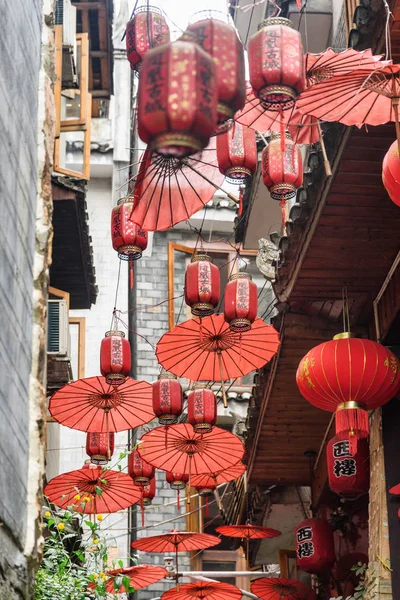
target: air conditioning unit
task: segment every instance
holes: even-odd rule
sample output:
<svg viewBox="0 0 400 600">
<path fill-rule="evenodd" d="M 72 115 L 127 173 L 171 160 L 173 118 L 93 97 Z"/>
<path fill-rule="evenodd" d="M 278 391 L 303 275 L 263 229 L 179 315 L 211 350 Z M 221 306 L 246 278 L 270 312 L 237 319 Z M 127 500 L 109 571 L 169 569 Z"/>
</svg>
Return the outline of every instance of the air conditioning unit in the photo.
<svg viewBox="0 0 400 600">
<path fill-rule="evenodd" d="M 48 299 L 48 306 L 47 333 L 47 352 L 51 355 L 69 358 L 70 354 L 70 339 L 69 328 L 68 309 L 67 302 L 62 299 Z"/>
<path fill-rule="evenodd" d="M 78 86 L 77 69 L 76 27 L 77 10 L 76 7 L 72 5 L 71 0 L 61 0 L 62 4 L 63 47 L 62 58 L 62 85 L 63 89 L 72 88 Z"/>
</svg>

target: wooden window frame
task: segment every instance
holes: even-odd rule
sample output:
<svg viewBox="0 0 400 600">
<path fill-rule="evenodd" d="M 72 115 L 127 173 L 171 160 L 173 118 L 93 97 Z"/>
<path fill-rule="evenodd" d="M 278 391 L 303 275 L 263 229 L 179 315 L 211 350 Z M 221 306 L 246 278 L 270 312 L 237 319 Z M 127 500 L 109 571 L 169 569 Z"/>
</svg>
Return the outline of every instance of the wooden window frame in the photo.
<svg viewBox="0 0 400 600">
<path fill-rule="evenodd" d="M 85 378 L 85 355 L 86 333 L 86 317 L 80 317 L 70 316 L 69 319 L 69 325 L 74 324 L 78 325 L 78 368 L 77 379 Z"/>
<path fill-rule="evenodd" d="M 281 549 L 279 552 L 280 577 L 287 579 L 291 579 L 290 573 L 289 562 L 291 559 L 294 560 L 294 579 L 298 581 L 299 568 L 298 570 L 296 551 L 290 550 Z"/>
<path fill-rule="evenodd" d="M 48 295 L 52 295 L 58 298 L 62 299 L 66 301 L 67 305 L 68 313 L 70 309 L 70 294 L 67 292 L 58 288 L 57 288 L 50 286 L 48 288 Z"/>
</svg>

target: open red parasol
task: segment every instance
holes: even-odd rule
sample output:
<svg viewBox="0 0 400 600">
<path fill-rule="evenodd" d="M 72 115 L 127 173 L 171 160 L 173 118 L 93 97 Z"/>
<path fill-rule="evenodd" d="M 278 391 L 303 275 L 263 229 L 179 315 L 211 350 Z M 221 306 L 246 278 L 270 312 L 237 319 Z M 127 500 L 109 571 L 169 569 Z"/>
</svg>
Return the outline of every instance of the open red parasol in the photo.
<svg viewBox="0 0 400 600">
<path fill-rule="evenodd" d="M 271 528 L 247 524 L 245 525 L 240 525 L 222 526 L 215 528 L 218 532 L 225 536 L 231 537 L 235 537 L 243 539 L 264 539 L 277 537 L 281 535 L 281 532 L 277 530 Z"/>
<path fill-rule="evenodd" d="M 199 581 L 181 585 L 179 589 L 175 588 L 170 589 L 161 596 L 162 600 L 194 600 L 200 598 L 206 598 L 209 600 L 241 600 L 242 596 L 242 593 L 240 589 L 234 585 L 223 582 L 218 582 Z"/>
<path fill-rule="evenodd" d="M 106 383 L 105 378 L 100 376 L 80 379 L 64 386 L 54 394 L 50 400 L 49 409 L 50 413 L 57 421 L 66 426 L 78 430 L 90 432 L 113 432 L 122 431 L 134 428 L 149 422 L 155 417 L 152 407 L 152 385 L 144 381 L 139 381 L 129 378 L 117 388 Z"/>
<path fill-rule="evenodd" d="M 163 567 L 148 565 L 138 565 L 140 566 L 135 566 L 111 570 L 106 572 L 108 579 L 106 583 L 106 592 L 110 594 L 122 593 L 126 593 L 125 586 L 121 584 L 118 588 L 118 577 L 128 577 L 130 581 L 130 586 L 137 590 L 142 589 L 165 578 L 168 574 L 168 571 Z M 91 584 L 88 586 L 92 589 L 96 589 L 96 584 Z"/>
<path fill-rule="evenodd" d="M 316 594 L 310 587 L 298 581 L 294 580 L 279 578 L 261 578 L 251 583 L 251 592 L 263 600 L 316 600 Z"/>
<path fill-rule="evenodd" d="M 180 377 L 185 377 L 194 381 L 222 381 L 244 376 L 266 364 L 276 353 L 279 347 L 279 335 L 273 327 L 264 323 L 262 319 L 256 318 L 250 330 L 241 333 L 233 332 L 222 314 L 216 314 L 200 319 L 190 319 L 178 325 L 172 330 L 163 335 L 157 344 L 156 353 L 159 363 L 167 370 Z M 225 391 L 223 387 L 224 406 L 226 406 Z"/>
<path fill-rule="evenodd" d="M 140 501 L 141 495 L 140 491 L 127 474 L 117 471 L 103 469 L 100 465 L 86 464 L 81 469 L 61 474 L 51 480 L 44 489 L 45 496 L 58 507 L 65 508 L 73 505 L 75 511 L 86 514 L 111 513 L 124 509 Z M 74 498 L 78 495 L 82 498 Z"/>
</svg>

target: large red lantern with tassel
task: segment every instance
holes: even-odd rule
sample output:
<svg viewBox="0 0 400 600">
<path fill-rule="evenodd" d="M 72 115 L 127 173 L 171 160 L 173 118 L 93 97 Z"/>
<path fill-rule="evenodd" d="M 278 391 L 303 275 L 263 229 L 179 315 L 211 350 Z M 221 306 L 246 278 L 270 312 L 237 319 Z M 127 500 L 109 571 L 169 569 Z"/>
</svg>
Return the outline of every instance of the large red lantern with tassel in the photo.
<svg viewBox="0 0 400 600">
<path fill-rule="evenodd" d="M 187 30 L 195 34 L 196 40 L 206 52 L 212 56 L 215 61 L 216 69 L 218 100 L 217 109 L 219 126 L 234 118 L 235 111 L 242 109 L 245 103 L 246 93 L 245 75 L 244 52 L 243 46 L 234 27 L 224 21 L 214 18 L 202 18 L 207 11 L 200 11 L 198 14 L 199 20 L 189 25 Z"/>
<path fill-rule="evenodd" d="M 351 337 L 350 333 L 345 332 L 334 337 L 331 341 L 325 342 L 311 349 L 302 359 L 297 370 L 296 379 L 301 394 L 313 405 L 327 411 L 336 413 L 336 434 L 345 433 L 349 435 L 350 451 L 353 455 L 356 451 L 358 439 L 369 436 L 368 411 L 383 405 L 396 395 L 400 386 L 400 372 L 398 359 L 385 347 L 373 341 Z"/>
<path fill-rule="evenodd" d="M 126 27 L 126 41 L 127 57 L 133 70 L 139 71 L 144 56 L 150 49 L 166 43 L 170 41 L 170 34 L 168 26 L 162 13 L 158 8 L 151 6 L 143 6 L 135 10 Z"/>
<path fill-rule="evenodd" d="M 177 507 L 180 511 L 180 491 L 186 489 L 186 485 L 188 484 L 189 480 L 189 474 L 180 473 L 176 472 L 166 472 L 166 480 L 169 484 L 171 488 L 177 491 Z"/>
<path fill-rule="evenodd" d="M 305 78 L 304 55 L 300 32 L 296 30 L 288 19 L 279 17 L 277 18 L 269 18 L 260 23 L 257 33 L 249 39 L 248 50 L 250 77 L 250 82 L 256 95 L 267 110 L 286 110 L 293 107 L 297 96 L 305 89 Z"/>
<path fill-rule="evenodd" d="M 192 256 L 191 261 L 186 269 L 184 291 L 186 304 L 191 307 L 191 311 L 194 316 L 204 317 L 213 314 L 214 308 L 218 303 L 220 298 L 220 273 L 218 267 L 212 263 L 212 259 L 204 253 L 200 253 Z"/>
<path fill-rule="evenodd" d="M 230 329 L 235 332 L 242 332 L 250 330 L 252 324 L 257 316 L 258 304 L 258 297 L 257 285 L 253 282 L 250 274 L 245 272 L 239 272 L 231 276 L 225 288 L 224 305 L 224 315 L 225 321 L 229 323 Z"/>
<path fill-rule="evenodd" d="M 111 458 L 114 452 L 114 432 L 107 433 L 105 432 L 88 432 L 86 440 L 86 453 L 90 458 L 92 463 L 97 464 L 106 464 Z"/>
<path fill-rule="evenodd" d="M 196 153 L 206 146 L 217 125 L 217 91 L 214 60 L 198 44 L 194 43 L 192 34 L 184 34 L 178 41 L 155 48 L 146 53 L 143 60 L 140 76 L 138 94 L 138 130 L 140 138 L 149 145 L 150 149 L 165 157 L 176 157 L 181 158 Z"/>
<path fill-rule="evenodd" d="M 117 386 L 123 383 L 129 375 L 131 367 L 131 353 L 129 341 L 125 337 L 124 332 L 116 330 L 107 331 L 101 343 L 100 354 L 100 366 L 101 374 L 105 377 L 108 384 Z"/>
<path fill-rule="evenodd" d="M 389 196 L 394 203 L 400 206 L 400 163 L 397 139 L 390 147 L 383 160 L 382 177 L 384 186 Z"/>
<path fill-rule="evenodd" d="M 255 130 L 247 127 L 235 122 L 232 128 L 217 137 L 217 156 L 219 169 L 222 174 L 224 174 L 229 182 L 240 184 L 247 180 L 256 171 L 258 159 Z"/>
<path fill-rule="evenodd" d="M 139 228 L 130 218 L 133 210 L 133 203 L 130 197 L 119 199 L 117 206 L 113 208 L 111 218 L 111 234 L 113 247 L 118 253 L 118 257 L 123 260 L 136 260 L 142 257 L 142 253 L 147 247 L 148 240 L 147 233 Z"/>
<path fill-rule="evenodd" d="M 279 201 L 291 199 L 296 195 L 297 189 L 303 184 L 303 165 L 301 152 L 299 146 L 292 141 L 289 134 L 285 132 L 285 139 L 282 139 L 279 133 L 273 132 L 270 139 L 270 143 L 263 149 L 261 162 L 262 166 L 262 175 L 264 184 L 268 189 L 272 198 Z"/>
<path fill-rule="evenodd" d="M 317 574 L 321 574 L 330 570 L 335 562 L 335 556 L 333 532 L 332 526 L 326 521 L 316 518 L 312 518 L 304 521 L 295 529 L 295 536 L 297 563 L 299 568 L 308 573 Z"/>
<path fill-rule="evenodd" d="M 151 505 L 152 501 L 154 498 L 156 494 L 156 478 L 152 477 L 149 482 L 149 483 L 142 486 L 142 500 L 144 505 Z"/>
<path fill-rule="evenodd" d="M 183 394 L 181 385 L 174 374 L 163 372 L 153 384 L 153 410 L 158 418 L 161 425 L 170 425 L 176 423 L 183 410 Z"/>
<path fill-rule="evenodd" d="M 150 481 L 154 476 L 155 472 L 155 468 L 144 460 L 143 460 L 137 450 L 133 450 L 129 456 L 128 461 L 128 472 L 130 476 L 133 480 L 136 485 L 140 485 L 142 486 L 149 485 Z"/>
<path fill-rule="evenodd" d="M 328 443 L 326 450 L 327 464 L 329 487 L 334 493 L 347 498 L 353 498 L 368 492 L 369 488 L 370 474 L 369 445 L 368 440 L 364 438 L 359 440 L 356 451 L 353 455 L 350 450 L 350 442 L 348 433 L 341 433 L 332 438 Z"/>
<path fill-rule="evenodd" d="M 217 402 L 215 394 L 211 389 L 207 388 L 200 384 L 195 384 L 194 388 L 188 395 L 188 422 L 192 425 L 195 432 L 200 433 L 207 433 L 211 431 L 217 420 Z"/>
</svg>

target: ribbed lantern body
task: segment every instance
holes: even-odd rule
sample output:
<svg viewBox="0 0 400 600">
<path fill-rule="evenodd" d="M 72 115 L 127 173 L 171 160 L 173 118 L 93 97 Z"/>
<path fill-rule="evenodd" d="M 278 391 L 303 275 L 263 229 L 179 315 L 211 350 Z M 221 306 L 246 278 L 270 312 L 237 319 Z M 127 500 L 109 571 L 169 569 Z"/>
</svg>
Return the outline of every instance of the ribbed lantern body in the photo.
<svg viewBox="0 0 400 600">
<path fill-rule="evenodd" d="M 189 480 L 189 475 L 181 473 L 173 472 L 166 472 L 166 480 L 169 484 L 172 489 L 176 490 L 180 490 L 185 489 L 186 485 Z"/>
<path fill-rule="evenodd" d="M 397 139 L 390 147 L 383 160 L 382 177 L 384 186 L 389 196 L 394 203 L 400 206 L 400 164 Z"/>
<path fill-rule="evenodd" d="M 252 280 L 250 274 L 243 272 L 231 275 L 225 289 L 224 304 L 224 317 L 226 322 L 228 322 L 231 330 L 237 332 L 243 332 L 249 330 L 257 315 L 258 305 L 258 293 L 257 286 Z"/>
<path fill-rule="evenodd" d="M 134 12 L 132 19 L 127 23 L 126 32 L 126 41 L 127 57 L 132 68 L 137 71 L 139 70 L 143 57 L 150 49 L 166 43 L 170 41 L 170 34 L 168 26 L 164 17 L 161 12 L 155 7 L 150 6 L 146 7 L 141 7 Z"/>
<path fill-rule="evenodd" d="M 181 385 L 175 376 L 169 373 L 164 373 L 159 376 L 157 381 L 153 383 L 153 410 L 162 425 L 168 425 L 176 423 L 183 410 L 183 394 Z"/>
<path fill-rule="evenodd" d="M 273 133 L 269 144 L 263 149 L 261 161 L 263 182 L 270 192 L 272 198 L 276 200 L 287 200 L 295 197 L 298 188 L 302 186 L 303 182 L 303 163 L 300 148 L 290 138 L 289 134 L 285 134 L 285 140 L 281 140 L 280 134 Z"/>
<path fill-rule="evenodd" d="M 184 157 L 197 152 L 206 146 L 217 125 L 217 91 L 214 60 L 198 44 L 182 39 L 151 50 L 144 56 L 141 69 L 138 94 L 138 130 L 140 138 L 149 145 L 151 149 L 165 157 Z"/>
<path fill-rule="evenodd" d="M 95 432 L 88 432 L 86 439 L 86 453 L 90 458 L 92 463 L 97 464 L 107 464 L 114 452 L 114 432 L 108 433 L 103 432 L 99 433 Z"/>
<path fill-rule="evenodd" d="M 295 29 L 289 19 L 279 18 L 270 18 L 260 23 L 258 32 L 251 37 L 248 44 L 248 50 L 250 77 L 250 82 L 256 95 L 267 110 L 286 110 L 293 107 L 296 97 L 305 89 L 305 79 L 304 56 L 300 33 Z"/>
<path fill-rule="evenodd" d="M 100 366 L 101 374 L 105 377 L 107 382 L 111 385 L 119 385 L 124 382 L 129 375 L 131 367 L 131 351 L 129 341 L 125 338 L 125 334 L 121 331 L 115 330 L 107 331 L 101 343 L 100 354 Z"/>
<path fill-rule="evenodd" d="M 220 172 L 226 176 L 231 183 L 240 183 L 252 176 L 257 167 L 257 151 L 255 130 L 244 126 L 238 123 L 234 123 L 233 127 L 217 137 L 217 154 L 218 164 Z"/>
<path fill-rule="evenodd" d="M 133 450 L 129 456 L 128 461 L 128 472 L 130 476 L 133 480 L 136 485 L 140 485 L 142 486 L 149 485 L 151 479 L 154 477 L 155 471 L 154 467 L 148 463 L 144 461 L 136 450 Z"/>
<path fill-rule="evenodd" d="M 147 233 L 139 228 L 130 218 L 133 210 L 133 202 L 128 199 L 121 199 L 116 207 L 113 208 L 111 218 L 111 234 L 113 247 L 118 253 L 118 257 L 123 260 L 135 260 L 141 258 L 143 251 L 147 248 L 148 238 Z"/>
<path fill-rule="evenodd" d="M 330 570 L 335 562 L 335 557 L 333 531 L 332 526 L 327 522 L 320 519 L 312 518 L 304 521 L 296 528 L 295 535 L 297 562 L 299 568 L 308 573 L 317 574 L 321 574 Z"/>
<path fill-rule="evenodd" d="M 144 505 L 150 505 L 156 494 L 156 478 L 152 477 L 149 482 L 149 483 L 144 485 L 142 488 L 142 500 Z"/>
<path fill-rule="evenodd" d="M 186 270 L 185 277 L 184 291 L 186 304 L 191 307 L 191 311 L 195 316 L 204 317 L 213 314 L 214 308 L 218 304 L 220 297 L 220 273 L 218 267 L 212 263 L 211 259 L 208 255 L 202 254 L 198 254 L 193 256 Z"/>
<path fill-rule="evenodd" d="M 351 445 L 348 434 L 342 433 L 332 438 L 328 443 L 326 449 L 327 464 L 329 487 L 334 493 L 347 498 L 353 498 L 368 492 L 370 479 L 370 466 L 369 443 L 365 438 L 359 440 L 356 451 L 353 456 L 350 450 Z"/>
<path fill-rule="evenodd" d="M 218 118 L 218 123 L 221 124 L 234 117 L 235 112 L 243 108 L 246 96 L 244 53 L 243 46 L 234 27 L 218 19 L 206 18 L 189 25 L 187 29 L 196 35 L 196 40 L 206 52 L 212 56 L 215 62 L 216 70 L 218 102 L 217 106 Z"/>
<path fill-rule="evenodd" d="M 205 388 L 196 388 L 188 394 L 188 422 L 192 425 L 195 432 L 202 433 L 207 433 L 211 431 L 217 420 L 217 402 L 215 394 L 211 389 Z"/>
</svg>

